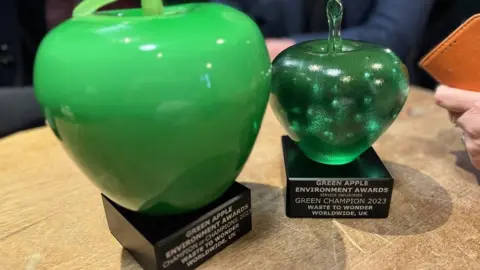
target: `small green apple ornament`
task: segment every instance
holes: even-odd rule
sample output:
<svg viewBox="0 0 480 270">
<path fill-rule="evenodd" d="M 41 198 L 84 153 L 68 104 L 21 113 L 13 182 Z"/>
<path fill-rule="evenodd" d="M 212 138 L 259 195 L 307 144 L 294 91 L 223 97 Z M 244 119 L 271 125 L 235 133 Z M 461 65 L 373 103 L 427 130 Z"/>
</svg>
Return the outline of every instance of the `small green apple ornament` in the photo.
<svg viewBox="0 0 480 270">
<path fill-rule="evenodd" d="M 277 117 L 305 155 L 314 161 L 331 165 L 342 165 L 353 161 L 372 145 L 394 121 L 405 104 L 409 91 L 408 73 L 406 67 L 391 50 L 367 43 L 341 39 L 340 28 L 344 8 L 339 0 L 330 0 L 327 5 L 330 28 L 330 40 L 317 40 L 294 45 L 283 52 L 273 61 L 271 104 Z"/>
<path fill-rule="evenodd" d="M 233 8 L 218 4 L 188 4 L 164 7 L 159 0 L 142 0 L 142 8 L 99 12 L 96 10 L 113 0 L 85 0 L 75 9 L 73 17 L 49 33 L 40 46 L 35 63 L 34 79 L 36 95 L 44 110 L 48 123 L 73 159 L 106 196 L 127 209 L 157 215 L 183 213 L 199 208 L 213 201 L 226 191 L 235 180 L 250 154 L 261 124 L 269 97 L 271 65 L 263 37 L 257 26 L 248 16 Z"/>
</svg>

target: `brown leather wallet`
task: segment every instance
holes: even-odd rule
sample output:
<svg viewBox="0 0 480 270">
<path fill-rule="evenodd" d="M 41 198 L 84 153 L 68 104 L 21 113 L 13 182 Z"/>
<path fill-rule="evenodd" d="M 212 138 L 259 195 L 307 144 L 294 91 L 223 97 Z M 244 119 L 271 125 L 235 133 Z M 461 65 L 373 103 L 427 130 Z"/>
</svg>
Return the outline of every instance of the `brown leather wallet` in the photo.
<svg viewBox="0 0 480 270">
<path fill-rule="evenodd" d="M 422 68 L 440 83 L 455 88 L 473 91 L 480 91 L 480 14 L 476 14 L 464 23 L 448 37 L 420 61 L 420 67 Z"/>
</svg>

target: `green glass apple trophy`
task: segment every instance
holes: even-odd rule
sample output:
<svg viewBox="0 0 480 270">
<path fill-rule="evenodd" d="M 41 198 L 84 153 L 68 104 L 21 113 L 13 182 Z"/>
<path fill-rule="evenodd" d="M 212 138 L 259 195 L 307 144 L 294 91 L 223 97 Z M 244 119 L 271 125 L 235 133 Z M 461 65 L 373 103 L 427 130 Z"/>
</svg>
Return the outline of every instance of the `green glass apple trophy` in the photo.
<svg viewBox="0 0 480 270">
<path fill-rule="evenodd" d="M 269 98 L 271 67 L 263 36 L 257 26 L 248 16 L 233 8 L 221 4 L 205 3 L 185 4 L 166 7 L 158 0 L 142 1 L 142 8 L 107 11 L 97 10 L 113 0 L 85 0 L 74 10 L 73 17 L 50 32 L 42 42 L 35 61 L 34 80 L 36 95 L 44 111 L 47 122 L 74 161 L 107 197 L 123 207 L 138 212 L 156 215 L 179 214 L 200 208 L 215 200 L 233 184 L 249 155 L 256 139 Z"/>
<path fill-rule="evenodd" d="M 403 63 L 391 50 L 368 43 L 341 39 L 340 31 L 343 9 L 339 0 L 330 0 L 327 7 L 330 29 L 329 40 L 314 40 L 295 45 L 282 52 L 273 62 L 271 105 L 278 119 L 286 129 L 290 137 L 307 157 L 319 163 L 330 165 L 342 165 L 352 162 L 369 148 L 388 128 L 394 121 L 405 104 L 409 91 L 408 71 Z"/>
</svg>

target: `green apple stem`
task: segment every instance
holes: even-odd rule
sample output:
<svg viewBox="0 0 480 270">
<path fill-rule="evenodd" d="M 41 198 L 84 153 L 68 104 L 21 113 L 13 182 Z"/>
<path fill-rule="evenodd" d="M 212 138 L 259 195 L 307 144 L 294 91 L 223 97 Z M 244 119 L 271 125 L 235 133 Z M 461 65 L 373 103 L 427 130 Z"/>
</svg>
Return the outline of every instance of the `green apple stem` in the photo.
<svg viewBox="0 0 480 270">
<path fill-rule="evenodd" d="M 90 15 L 92 14 L 102 7 L 106 5 L 114 2 L 118 0 L 85 0 L 83 1 L 82 1 L 77 5 L 73 11 L 73 17 L 77 17 Z"/>
<path fill-rule="evenodd" d="M 159 15 L 163 14 L 164 10 L 163 0 L 141 0 L 141 4 L 144 15 L 150 16 L 153 15 Z"/>
<path fill-rule="evenodd" d="M 77 17 L 90 15 L 96 12 L 100 8 L 109 4 L 118 1 L 116 0 L 83 0 L 76 6 L 73 12 L 73 17 Z M 164 10 L 163 0 L 142 0 L 141 3 L 142 9 L 145 15 L 149 16 L 152 15 L 159 15 L 163 14 Z"/>
<path fill-rule="evenodd" d="M 342 51 L 341 26 L 343 18 L 343 6 L 340 0 L 328 0 L 327 5 L 327 14 L 329 26 L 329 39 L 328 52 L 333 53 Z"/>
</svg>

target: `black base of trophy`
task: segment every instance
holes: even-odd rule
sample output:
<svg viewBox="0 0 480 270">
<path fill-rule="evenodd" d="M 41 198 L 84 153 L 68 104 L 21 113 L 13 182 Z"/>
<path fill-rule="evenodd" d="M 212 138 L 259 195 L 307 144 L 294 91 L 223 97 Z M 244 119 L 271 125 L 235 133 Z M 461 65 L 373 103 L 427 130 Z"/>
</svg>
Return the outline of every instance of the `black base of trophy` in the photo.
<svg viewBox="0 0 480 270">
<path fill-rule="evenodd" d="M 306 157 L 289 137 L 283 135 L 282 140 L 286 173 L 286 216 L 294 218 L 388 218 L 394 180 L 374 150 L 370 148 L 352 163 L 336 166 L 317 163 Z"/>
<path fill-rule="evenodd" d="M 250 231 L 252 226 L 251 215 L 251 194 L 248 188 L 238 183 L 234 183 L 229 190 L 214 202 L 203 208 L 187 214 L 167 216 L 148 216 L 130 211 L 116 204 L 102 194 L 102 198 L 110 231 L 123 247 L 128 250 L 138 263 L 145 269 L 194 269 L 235 241 Z"/>
</svg>

